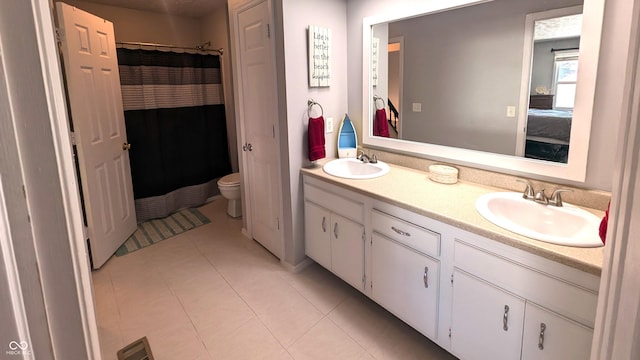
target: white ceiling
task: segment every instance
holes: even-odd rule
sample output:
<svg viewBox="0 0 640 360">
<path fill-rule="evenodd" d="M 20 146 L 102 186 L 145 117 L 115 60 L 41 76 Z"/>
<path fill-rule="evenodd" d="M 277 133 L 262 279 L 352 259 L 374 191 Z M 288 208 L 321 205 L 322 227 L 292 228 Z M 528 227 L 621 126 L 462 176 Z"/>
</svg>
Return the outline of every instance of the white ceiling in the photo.
<svg viewBox="0 0 640 360">
<path fill-rule="evenodd" d="M 150 11 L 197 18 L 208 15 L 226 4 L 226 0 L 84 0 L 89 2 L 140 10 Z"/>
</svg>

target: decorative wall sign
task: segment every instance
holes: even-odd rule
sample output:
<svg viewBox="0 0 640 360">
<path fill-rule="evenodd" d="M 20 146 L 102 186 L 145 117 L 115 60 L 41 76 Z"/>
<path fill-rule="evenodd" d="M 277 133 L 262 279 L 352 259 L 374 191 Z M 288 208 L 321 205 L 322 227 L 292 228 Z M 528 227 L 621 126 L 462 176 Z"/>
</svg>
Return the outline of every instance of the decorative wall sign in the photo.
<svg viewBox="0 0 640 360">
<path fill-rule="evenodd" d="M 309 87 L 326 87 L 330 86 L 331 70 L 331 29 L 310 25 L 308 31 L 309 40 L 308 44 Z"/>
<path fill-rule="evenodd" d="M 377 86 L 378 82 L 378 73 L 379 59 L 380 43 L 380 39 L 376 37 L 372 37 L 372 62 L 371 66 L 372 76 L 372 86 Z"/>
</svg>

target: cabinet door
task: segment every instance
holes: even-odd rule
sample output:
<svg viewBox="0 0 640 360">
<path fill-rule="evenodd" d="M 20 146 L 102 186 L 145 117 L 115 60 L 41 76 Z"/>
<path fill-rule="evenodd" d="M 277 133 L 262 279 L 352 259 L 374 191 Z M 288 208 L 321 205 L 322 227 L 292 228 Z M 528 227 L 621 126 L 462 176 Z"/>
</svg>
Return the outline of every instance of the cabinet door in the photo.
<svg viewBox="0 0 640 360">
<path fill-rule="evenodd" d="M 494 286 L 457 269 L 454 269 L 452 314 L 451 341 L 453 353 L 462 359 L 469 360 L 503 359 L 508 360 L 519 359 L 521 355 L 521 349 L 525 303 L 523 299 L 514 296 Z"/>
<path fill-rule="evenodd" d="M 305 254 L 327 269 L 331 270 L 331 240 L 330 236 L 331 220 L 329 211 L 309 201 L 305 201 Z"/>
<path fill-rule="evenodd" d="M 332 213 L 331 234 L 331 271 L 337 275 L 354 287 L 362 291 L 363 289 L 364 263 L 364 226 L 360 224 Z"/>
<path fill-rule="evenodd" d="M 570 359 L 574 360 L 589 359 L 593 334 L 593 330 L 587 327 L 544 309 L 532 303 L 527 303 L 526 308 L 525 323 L 523 339 L 522 360 L 532 359 L 534 360 L 555 359 Z"/>
<path fill-rule="evenodd" d="M 372 268 L 371 272 L 372 282 L 372 298 L 377 302 L 428 337 L 434 339 L 436 335 L 437 315 L 437 304 L 439 284 L 439 263 L 427 256 L 419 253 L 384 236 L 374 233 L 372 239 Z"/>
</svg>

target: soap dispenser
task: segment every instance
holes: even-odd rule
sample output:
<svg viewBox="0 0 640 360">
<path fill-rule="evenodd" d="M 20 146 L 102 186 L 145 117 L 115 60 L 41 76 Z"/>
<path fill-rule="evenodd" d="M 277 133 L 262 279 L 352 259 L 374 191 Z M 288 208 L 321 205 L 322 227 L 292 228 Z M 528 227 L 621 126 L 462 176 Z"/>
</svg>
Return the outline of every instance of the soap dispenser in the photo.
<svg viewBox="0 0 640 360">
<path fill-rule="evenodd" d="M 352 122 L 346 113 L 345 116 L 341 123 L 339 130 L 338 137 L 337 147 L 338 153 L 338 158 L 355 158 L 357 155 L 357 138 L 355 129 Z"/>
</svg>

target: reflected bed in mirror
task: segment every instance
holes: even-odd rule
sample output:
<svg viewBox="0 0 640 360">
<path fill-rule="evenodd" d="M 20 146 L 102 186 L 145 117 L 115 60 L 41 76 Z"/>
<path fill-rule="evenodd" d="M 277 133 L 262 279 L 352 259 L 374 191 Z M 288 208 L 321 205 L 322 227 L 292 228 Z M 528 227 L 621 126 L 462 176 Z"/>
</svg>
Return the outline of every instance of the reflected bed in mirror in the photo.
<svg viewBox="0 0 640 360">
<path fill-rule="evenodd" d="M 397 152 L 517 174 L 531 174 L 583 182 L 585 174 L 600 36 L 602 0 L 566 0 L 538 1 L 534 0 L 452 1 L 443 0 L 425 4 L 423 9 L 400 8 L 396 14 L 388 14 L 364 19 L 363 58 L 363 112 L 368 120 L 363 123 L 363 143 L 369 147 L 378 147 Z M 376 97 L 384 98 L 389 128 L 389 137 L 374 136 L 373 129 L 378 128 L 380 102 Z M 454 2 L 455 8 L 447 9 Z"/>
</svg>

